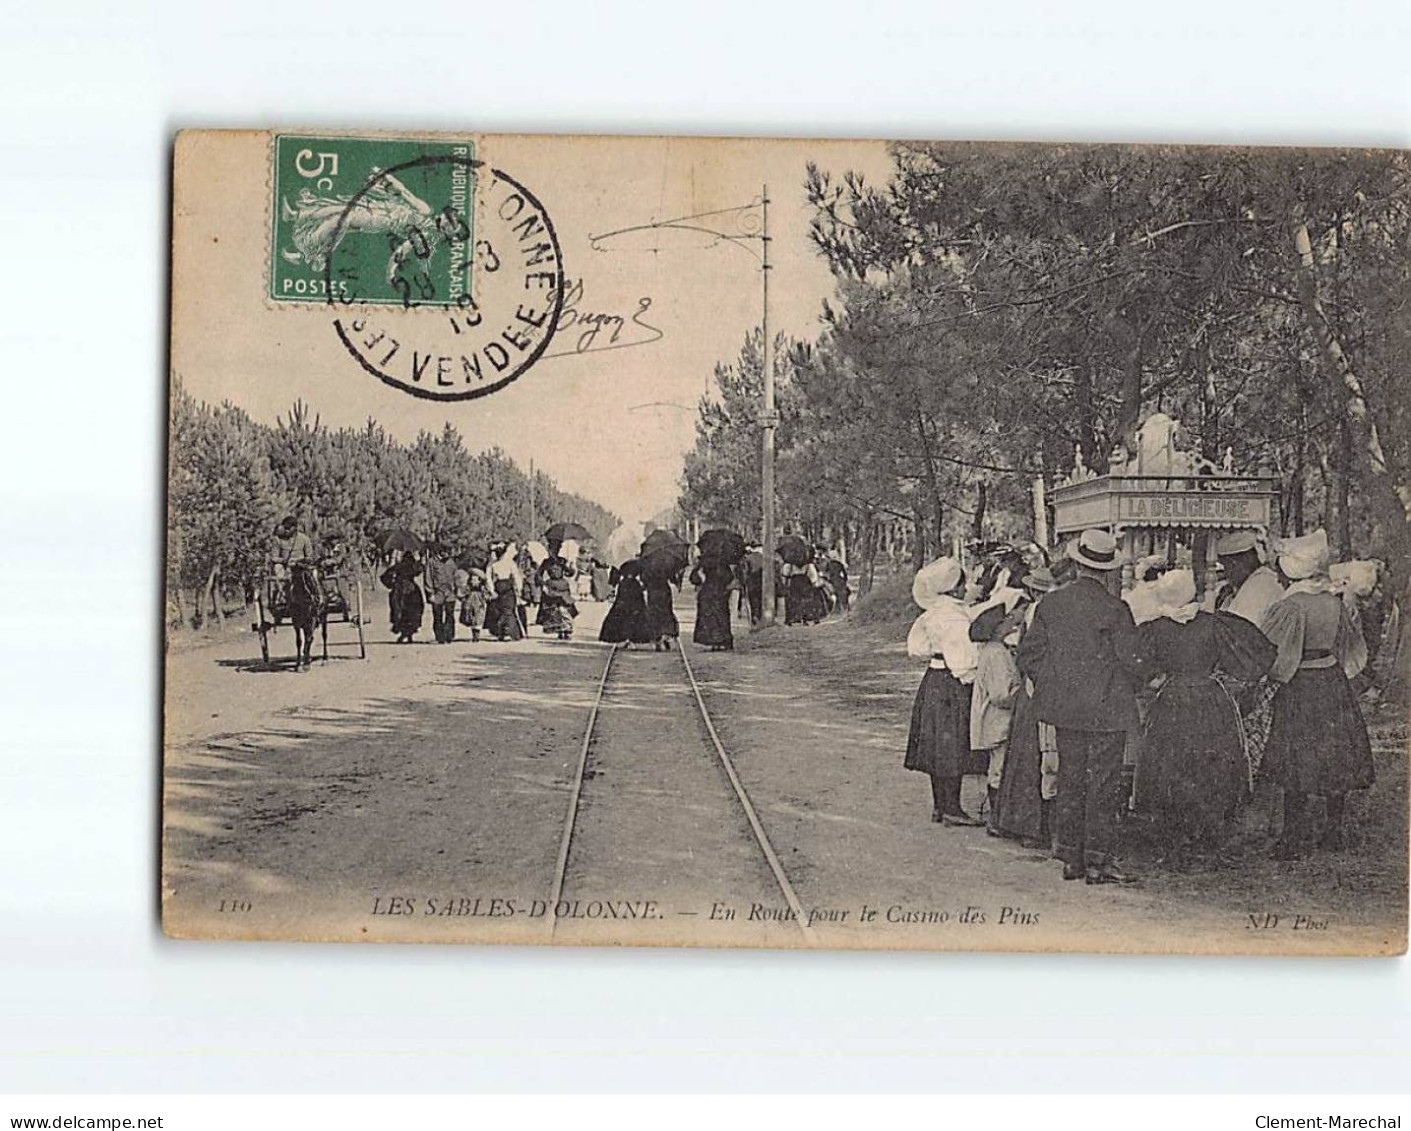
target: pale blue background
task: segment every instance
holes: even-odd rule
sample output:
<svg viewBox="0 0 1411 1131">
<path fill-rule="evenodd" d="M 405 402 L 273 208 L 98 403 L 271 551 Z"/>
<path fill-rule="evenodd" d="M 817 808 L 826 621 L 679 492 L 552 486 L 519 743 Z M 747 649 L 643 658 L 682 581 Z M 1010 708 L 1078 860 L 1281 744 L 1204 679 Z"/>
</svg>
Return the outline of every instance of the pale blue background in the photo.
<svg viewBox="0 0 1411 1131">
<path fill-rule="evenodd" d="M 0 1088 L 16 1090 L 614 1088 L 779 1088 L 1372 1090 L 1408 1087 L 1411 981 L 1406 962 L 1103 959 L 901 955 L 586 952 L 173 944 L 158 936 L 155 913 L 158 535 L 163 412 L 168 143 L 178 126 L 280 124 L 546 130 L 1408 145 L 1408 5 L 1304 3 L 872 4 L 621 4 L 237 3 L 7 5 L 0 17 L 0 115 L 3 119 L 0 514 Z"/>
</svg>

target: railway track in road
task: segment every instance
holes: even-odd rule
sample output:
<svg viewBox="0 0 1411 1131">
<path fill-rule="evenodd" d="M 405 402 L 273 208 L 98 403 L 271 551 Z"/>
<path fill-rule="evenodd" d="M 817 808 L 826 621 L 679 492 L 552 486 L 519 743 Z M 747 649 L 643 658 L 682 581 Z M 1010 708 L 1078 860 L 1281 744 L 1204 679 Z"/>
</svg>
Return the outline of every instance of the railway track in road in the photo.
<svg viewBox="0 0 1411 1131">
<path fill-rule="evenodd" d="M 678 638 L 676 649 L 683 681 L 677 685 L 616 683 L 615 670 L 620 670 L 620 646 L 612 646 L 602 668 L 577 755 L 550 894 L 549 931 L 552 939 L 559 922 L 558 908 L 564 905 L 582 832 L 586 788 L 592 803 L 648 805 L 658 808 L 656 832 L 669 836 L 692 835 L 686 825 L 661 826 L 661 811 L 669 818 L 689 807 L 697 820 L 708 819 L 710 834 L 728 837 L 727 849 L 737 871 L 747 851 L 755 870 L 770 877 L 756 885 L 782 898 L 790 918 L 809 946 L 815 942 L 808 918 L 731 757 L 720 738 L 685 649 Z M 640 734 L 675 727 L 680 737 L 690 728 L 700 741 L 695 751 L 684 737 L 679 749 L 668 741 L 658 750 L 643 737 L 636 752 L 599 750 L 605 706 L 611 709 L 638 711 L 639 717 L 628 721 Z M 667 749 L 676 763 L 650 769 L 651 784 L 625 791 L 620 798 L 596 797 L 591 786 L 604 755 L 622 754 L 624 762 L 654 760 Z M 633 861 L 646 846 L 629 843 L 621 845 L 624 860 Z M 668 706 L 654 717 L 649 704 L 664 697 Z M 677 795 L 654 787 L 663 779 L 676 785 Z M 689 728 L 679 700 L 691 701 Z M 635 702 L 614 702 L 617 696 L 634 697 Z M 703 843 L 699 848 L 707 858 L 713 848 Z M 697 846 L 689 843 L 685 850 L 693 859 Z M 660 675 L 661 668 L 651 668 L 648 675 Z M 613 771 L 621 777 L 626 768 Z M 728 865 L 718 875 L 728 875 Z"/>
</svg>

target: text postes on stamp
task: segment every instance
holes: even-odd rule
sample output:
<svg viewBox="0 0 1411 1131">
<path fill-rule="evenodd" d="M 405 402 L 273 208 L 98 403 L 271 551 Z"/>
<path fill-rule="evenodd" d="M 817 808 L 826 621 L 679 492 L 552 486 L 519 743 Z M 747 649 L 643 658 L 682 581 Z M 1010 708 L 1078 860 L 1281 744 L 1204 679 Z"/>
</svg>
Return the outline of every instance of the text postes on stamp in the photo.
<svg viewBox="0 0 1411 1131">
<path fill-rule="evenodd" d="M 560 318 L 565 291 L 561 251 L 550 217 L 536 196 L 518 180 L 475 159 L 471 142 L 410 141 L 362 138 L 279 137 L 276 142 L 276 258 L 287 266 L 272 266 L 272 289 L 296 291 L 295 301 L 321 300 L 334 313 L 334 331 L 362 369 L 410 395 L 460 401 L 490 394 L 515 380 L 545 353 Z M 335 170 L 353 170 L 364 178 L 351 192 L 329 183 Z M 281 190 L 291 176 L 310 183 L 292 194 Z"/>
</svg>

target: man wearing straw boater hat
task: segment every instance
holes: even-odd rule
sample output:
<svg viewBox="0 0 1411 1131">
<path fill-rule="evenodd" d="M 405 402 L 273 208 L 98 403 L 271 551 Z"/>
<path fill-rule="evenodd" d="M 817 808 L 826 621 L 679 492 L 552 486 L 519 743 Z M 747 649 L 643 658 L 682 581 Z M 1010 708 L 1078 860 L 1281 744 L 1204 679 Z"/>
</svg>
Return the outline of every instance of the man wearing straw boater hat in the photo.
<svg viewBox="0 0 1411 1131">
<path fill-rule="evenodd" d="M 1077 570 L 1077 581 L 1046 596 L 1037 606 L 1032 625 L 1021 642 L 1016 656 L 1022 673 L 1034 683 L 1034 711 L 1039 721 L 1055 726 L 1058 750 L 1057 841 L 1065 880 L 1085 879 L 1089 884 L 1126 883 L 1134 879 L 1114 865 L 1117 815 L 1123 803 L 1123 757 L 1127 734 L 1137 723 L 1136 689 L 1145 681 L 1149 666 L 1140 649 L 1130 608 L 1107 589 L 1106 579 L 1123 563 L 1113 534 L 1090 528 L 1068 546 L 1067 554 Z"/>
</svg>

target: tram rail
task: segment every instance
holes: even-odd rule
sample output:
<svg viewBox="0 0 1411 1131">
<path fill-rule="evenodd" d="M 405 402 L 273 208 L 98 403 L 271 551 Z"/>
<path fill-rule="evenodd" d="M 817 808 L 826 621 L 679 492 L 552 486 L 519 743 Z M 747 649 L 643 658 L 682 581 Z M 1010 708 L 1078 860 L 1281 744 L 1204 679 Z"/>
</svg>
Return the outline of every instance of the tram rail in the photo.
<svg viewBox="0 0 1411 1131">
<path fill-rule="evenodd" d="M 815 936 L 805 911 L 760 818 L 759 814 L 711 717 L 685 647 L 678 638 L 676 649 L 695 705 L 709 741 L 712 755 L 729 785 L 731 795 L 745 818 L 753 841 L 807 944 L 815 945 Z M 558 925 L 556 911 L 563 899 L 584 790 L 592 760 L 595 734 L 605 695 L 621 645 L 613 645 L 600 674 L 579 748 L 551 888 L 549 922 L 551 939 Z"/>
</svg>

